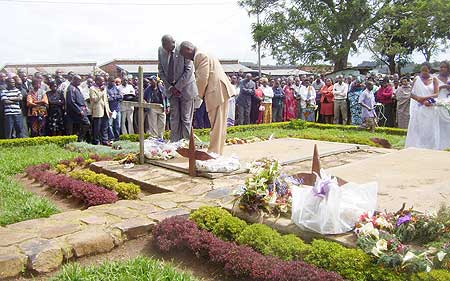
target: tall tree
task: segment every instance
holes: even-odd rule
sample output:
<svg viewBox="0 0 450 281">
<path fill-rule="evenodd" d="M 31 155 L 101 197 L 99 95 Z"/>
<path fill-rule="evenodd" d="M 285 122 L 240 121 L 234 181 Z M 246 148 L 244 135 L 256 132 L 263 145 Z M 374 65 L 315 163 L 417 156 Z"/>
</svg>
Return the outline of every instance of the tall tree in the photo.
<svg viewBox="0 0 450 281">
<path fill-rule="evenodd" d="M 261 15 L 260 23 L 252 26 L 253 37 L 255 42 L 259 42 L 281 63 L 312 63 L 320 61 L 332 61 L 335 70 L 346 69 L 350 50 L 357 50 L 357 46 L 360 42 L 362 35 L 368 28 L 380 20 L 389 1 L 383 0 L 293 0 L 289 1 L 277 0 L 272 1 L 254 0 L 246 0 L 239 3 L 249 11 L 256 11 L 261 2 L 270 2 L 270 7 L 266 8 Z"/>
<path fill-rule="evenodd" d="M 385 11 L 383 17 L 375 24 L 368 28 L 367 32 L 363 35 L 364 41 L 363 47 L 371 51 L 375 59 L 382 62 L 387 65 L 391 74 L 401 72 L 401 67 L 410 61 L 410 56 L 413 52 L 415 47 L 411 44 L 410 39 L 407 34 L 399 32 L 403 20 L 409 17 L 408 9 L 399 9 L 399 7 L 403 7 L 403 3 L 409 0 L 393 0 Z"/>
<path fill-rule="evenodd" d="M 429 62 L 434 54 L 440 47 L 445 45 L 450 35 L 450 30 L 447 19 L 450 12 L 450 1 L 446 0 L 391 0 L 389 5 L 386 9 L 383 18 L 375 24 L 371 26 L 365 36 L 365 47 L 373 53 L 374 57 L 388 65 L 391 73 L 400 72 L 401 66 L 407 62 L 411 54 L 415 51 L 421 52 L 424 56 L 425 60 Z"/>
<path fill-rule="evenodd" d="M 402 6 L 397 6 L 398 10 L 409 13 L 407 17 L 401 19 L 401 26 L 398 31 L 399 34 L 402 34 L 408 37 L 408 41 L 414 46 L 416 51 L 421 52 L 428 63 L 439 48 L 447 43 L 450 36 L 450 30 L 448 18 L 450 14 L 450 0 L 413 0 L 411 1 L 405 1 Z"/>
</svg>

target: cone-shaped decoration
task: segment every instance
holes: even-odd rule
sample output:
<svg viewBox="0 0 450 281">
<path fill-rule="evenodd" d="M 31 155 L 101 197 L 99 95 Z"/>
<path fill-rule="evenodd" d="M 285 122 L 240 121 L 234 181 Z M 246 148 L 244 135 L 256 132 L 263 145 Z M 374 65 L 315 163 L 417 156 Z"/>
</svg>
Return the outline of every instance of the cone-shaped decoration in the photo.
<svg viewBox="0 0 450 281">
<path fill-rule="evenodd" d="M 312 164 L 312 173 L 316 172 L 319 176 L 320 174 L 321 166 L 320 162 L 320 158 L 318 150 L 317 144 L 315 144 L 314 149 L 313 159 Z"/>
<path fill-rule="evenodd" d="M 195 167 L 196 161 L 195 152 L 196 152 L 194 136 L 193 129 L 192 127 L 191 130 L 189 144 L 189 175 L 193 177 L 196 177 L 196 165 Z"/>
</svg>

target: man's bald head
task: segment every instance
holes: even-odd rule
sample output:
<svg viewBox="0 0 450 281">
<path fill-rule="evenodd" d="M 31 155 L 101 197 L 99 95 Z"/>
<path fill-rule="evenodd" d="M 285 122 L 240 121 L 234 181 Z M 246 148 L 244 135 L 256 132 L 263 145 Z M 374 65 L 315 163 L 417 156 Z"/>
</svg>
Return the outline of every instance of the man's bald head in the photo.
<svg viewBox="0 0 450 281">
<path fill-rule="evenodd" d="M 184 57 L 188 59 L 193 60 L 195 55 L 196 48 L 192 43 L 188 41 L 185 41 L 180 44 L 180 54 Z"/>
<path fill-rule="evenodd" d="M 168 52 L 172 52 L 175 48 L 175 41 L 171 35 L 164 35 L 161 40 L 162 44 L 162 47 Z"/>
<path fill-rule="evenodd" d="M 72 78 L 71 84 L 74 86 L 79 86 L 81 84 L 81 80 L 82 80 L 81 76 L 77 75 L 74 74 Z"/>
</svg>

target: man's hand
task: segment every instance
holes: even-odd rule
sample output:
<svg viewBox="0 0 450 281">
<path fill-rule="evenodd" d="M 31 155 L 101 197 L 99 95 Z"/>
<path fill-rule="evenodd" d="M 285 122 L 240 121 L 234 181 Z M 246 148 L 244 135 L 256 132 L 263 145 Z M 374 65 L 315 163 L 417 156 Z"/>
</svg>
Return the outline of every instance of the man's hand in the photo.
<svg viewBox="0 0 450 281">
<path fill-rule="evenodd" d="M 181 92 L 176 89 L 176 88 L 172 86 L 170 89 L 171 94 L 178 97 L 181 96 Z"/>
<path fill-rule="evenodd" d="M 84 117 L 84 112 L 83 111 L 79 111 L 81 112 L 79 113 L 81 117 Z"/>
</svg>

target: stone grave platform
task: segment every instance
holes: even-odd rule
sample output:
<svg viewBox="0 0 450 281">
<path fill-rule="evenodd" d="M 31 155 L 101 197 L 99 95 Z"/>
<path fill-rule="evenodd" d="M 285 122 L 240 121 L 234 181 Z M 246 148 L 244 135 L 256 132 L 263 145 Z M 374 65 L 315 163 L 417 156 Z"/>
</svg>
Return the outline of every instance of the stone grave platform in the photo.
<svg viewBox="0 0 450 281">
<path fill-rule="evenodd" d="M 238 174 L 247 172 L 246 165 L 255 160 L 263 158 L 273 158 L 278 160 L 281 165 L 288 165 L 312 159 L 314 145 L 317 144 L 321 157 L 346 152 L 350 152 L 368 148 L 368 146 L 361 145 L 309 140 L 293 138 L 282 138 L 253 143 L 236 145 L 225 146 L 224 152 L 224 156 L 229 157 L 235 156 L 239 157 L 242 168 L 238 171 L 229 174 L 215 173 L 199 173 L 199 175 L 208 178 L 219 178 L 227 175 Z M 189 172 L 189 164 L 187 158 L 178 157 L 166 161 L 150 160 L 146 161 L 153 165 L 188 174 Z"/>
<path fill-rule="evenodd" d="M 373 181 L 377 181 L 379 185 L 378 198 L 378 210 L 398 211 L 403 203 L 406 203 L 406 207 L 413 207 L 420 211 L 429 211 L 438 209 L 441 203 L 450 204 L 450 153 L 448 152 L 423 149 L 410 148 L 365 159 L 345 165 L 329 169 L 329 173 L 353 182 L 362 183 Z"/>
</svg>

